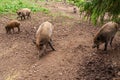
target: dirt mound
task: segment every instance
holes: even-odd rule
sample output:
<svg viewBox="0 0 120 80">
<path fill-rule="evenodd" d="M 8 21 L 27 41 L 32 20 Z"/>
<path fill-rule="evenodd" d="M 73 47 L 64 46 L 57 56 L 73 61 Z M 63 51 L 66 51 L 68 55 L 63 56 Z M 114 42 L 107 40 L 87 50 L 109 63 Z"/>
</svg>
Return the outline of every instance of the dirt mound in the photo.
<svg viewBox="0 0 120 80">
<path fill-rule="evenodd" d="M 119 76 L 116 74 L 120 71 L 120 67 L 119 69 L 118 67 L 113 65 L 112 61 L 107 59 L 106 57 L 95 54 L 94 55 L 85 57 L 84 61 L 83 59 L 83 64 L 80 66 L 83 67 L 79 69 L 81 70 L 78 70 L 79 77 L 78 80 L 112 80 L 113 78 Z"/>
</svg>

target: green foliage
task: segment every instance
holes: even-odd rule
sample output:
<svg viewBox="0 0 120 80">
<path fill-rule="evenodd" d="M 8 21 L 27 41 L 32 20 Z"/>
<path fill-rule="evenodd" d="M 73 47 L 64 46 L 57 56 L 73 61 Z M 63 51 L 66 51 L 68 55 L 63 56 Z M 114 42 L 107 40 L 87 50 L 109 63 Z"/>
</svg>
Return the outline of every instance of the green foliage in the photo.
<svg viewBox="0 0 120 80">
<path fill-rule="evenodd" d="M 0 13 L 13 13 L 14 11 L 14 13 L 18 10 L 22 8 L 30 8 L 33 12 L 40 11 L 47 13 L 49 12 L 49 10 L 40 6 L 36 3 L 34 1 L 24 0 L 0 0 Z"/>
<path fill-rule="evenodd" d="M 61 2 L 63 0 L 48 0 L 48 2 L 53 1 L 57 2 Z M 47 1 L 45 0 L 37 0 L 40 1 Z"/>
<path fill-rule="evenodd" d="M 102 23 L 104 21 L 104 17 L 107 12 L 110 16 L 111 17 L 110 21 L 111 20 L 118 22 L 120 19 L 119 20 L 120 10 L 120 0 L 71 0 L 69 1 L 73 1 L 75 5 L 79 7 L 81 12 L 86 12 L 87 15 L 89 11 L 89 13 L 90 17 L 93 23 L 96 24 L 98 20 L 99 18 Z"/>
</svg>

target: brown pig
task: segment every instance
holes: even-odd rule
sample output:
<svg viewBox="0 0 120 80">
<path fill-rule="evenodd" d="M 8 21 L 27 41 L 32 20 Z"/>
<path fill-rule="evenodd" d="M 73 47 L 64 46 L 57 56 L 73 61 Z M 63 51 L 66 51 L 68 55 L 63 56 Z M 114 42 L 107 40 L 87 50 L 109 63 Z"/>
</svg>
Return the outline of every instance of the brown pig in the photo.
<svg viewBox="0 0 120 80">
<path fill-rule="evenodd" d="M 52 24 L 50 22 L 46 21 L 47 22 L 42 23 L 39 27 L 37 31 L 35 36 L 36 40 L 36 41 L 33 42 L 36 44 L 36 45 L 38 49 L 38 50 L 42 50 L 41 54 L 42 52 L 42 56 L 44 52 L 45 54 L 46 50 L 48 44 L 52 49 L 53 50 L 55 50 L 52 45 L 51 40 L 52 42 L 51 36 L 52 38 L 53 28 L 54 28 Z M 41 56 L 40 54 L 39 57 Z"/>
<path fill-rule="evenodd" d="M 18 28 L 18 32 L 20 32 L 20 22 L 17 20 L 13 20 L 9 22 L 8 22 L 6 26 L 5 27 L 7 35 L 9 33 L 11 33 L 11 28 L 13 31 L 14 34 L 14 28 Z"/>
<path fill-rule="evenodd" d="M 109 22 L 105 24 L 100 28 L 100 29 L 95 36 L 93 40 L 93 44 L 94 43 L 92 47 L 93 48 L 97 47 L 97 49 L 99 49 L 99 45 L 102 45 L 100 44 L 105 43 L 105 46 L 104 51 L 108 50 L 107 49 L 107 46 L 109 42 L 111 47 L 112 47 L 112 42 L 116 33 L 118 30 L 118 24 L 114 22 Z"/>
<path fill-rule="evenodd" d="M 77 10 L 75 6 L 73 9 L 73 13 L 77 13 Z"/>
<path fill-rule="evenodd" d="M 26 18 L 27 16 L 27 19 L 32 17 L 31 16 L 30 13 L 31 15 L 31 10 L 27 8 L 22 8 L 24 9 L 21 9 L 16 12 L 18 16 L 17 19 L 20 18 L 21 18 L 21 20 Z"/>
</svg>

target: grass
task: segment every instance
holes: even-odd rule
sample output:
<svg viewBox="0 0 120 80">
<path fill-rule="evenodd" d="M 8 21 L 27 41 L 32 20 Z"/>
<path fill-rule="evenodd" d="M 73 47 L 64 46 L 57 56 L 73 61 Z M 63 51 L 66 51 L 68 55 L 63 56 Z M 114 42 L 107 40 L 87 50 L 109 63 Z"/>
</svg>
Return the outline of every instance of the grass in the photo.
<svg viewBox="0 0 120 80">
<path fill-rule="evenodd" d="M 43 7 L 42 7 L 36 3 L 35 2 L 35 1 L 30 0 L 32 1 L 26 0 L 0 0 L 0 14 L 11 13 L 16 13 L 16 11 L 22 8 L 28 8 L 32 10 L 32 12 L 35 12 L 40 11 L 45 13 L 49 13 L 49 10 Z"/>
<path fill-rule="evenodd" d="M 52 0 L 50 1 L 60 2 L 63 0 Z M 47 0 L 37 0 L 40 1 L 45 1 Z M 50 0 L 48 0 L 49 3 Z"/>
</svg>

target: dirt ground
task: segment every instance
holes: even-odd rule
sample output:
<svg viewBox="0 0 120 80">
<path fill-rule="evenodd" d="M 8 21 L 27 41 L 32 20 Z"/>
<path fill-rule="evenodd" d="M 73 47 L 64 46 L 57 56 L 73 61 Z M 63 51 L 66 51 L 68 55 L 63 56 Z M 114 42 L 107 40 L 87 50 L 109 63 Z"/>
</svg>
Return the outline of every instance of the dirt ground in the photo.
<svg viewBox="0 0 120 80">
<path fill-rule="evenodd" d="M 53 2 L 46 5 L 42 2 L 37 2 L 40 4 L 45 7 L 50 9 L 51 13 L 49 14 L 45 14 L 41 12 L 33 13 L 32 14 L 32 18 L 28 20 L 20 21 L 21 23 L 21 32 L 18 34 L 9 34 L 11 35 L 6 34 L 4 27 L 6 23 L 6 22 L 10 21 L 6 18 L 10 18 L 12 19 L 16 18 L 16 15 L 14 14 L 5 15 L 1 15 L 0 22 L 0 80 L 111 80 L 114 78 L 119 78 L 115 80 L 120 80 L 120 73 L 119 75 L 120 69 L 120 33 L 118 32 L 114 39 L 113 44 L 114 49 L 111 49 L 109 45 L 108 47 L 108 51 L 106 52 L 101 51 L 103 50 L 97 51 L 96 49 L 92 49 L 91 47 L 94 33 L 96 33 L 99 28 L 100 27 L 95 27 L 92 25 L 84 21 L 81 21 L 81 18 L 79 17 L 79 13 L 73 14 L 72 10 L 74 6 L 66 4 L 68 5 L 66 5 L 61 3 L 55 3 Z M 55 27 L 53 35 L 53 45 L 56 50 L 57 51 L 52 51 L 48 48 L 48 53 L 39 60 L 38 57 L 38 51 L 32 41 L 32 39 L 34 39 L 35 32 L 36 32 L 35 28 L 38 28 L 40 24 L 45 21 L 50 21 L 54 26 Z M 103 45 L 101 45 L 100 49 L 103 49 Z"/>
</svg>

